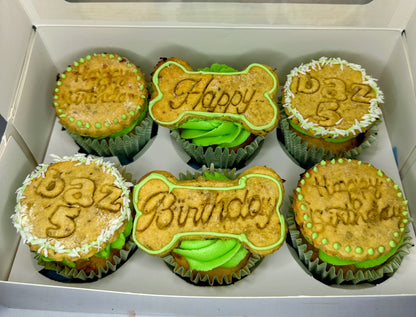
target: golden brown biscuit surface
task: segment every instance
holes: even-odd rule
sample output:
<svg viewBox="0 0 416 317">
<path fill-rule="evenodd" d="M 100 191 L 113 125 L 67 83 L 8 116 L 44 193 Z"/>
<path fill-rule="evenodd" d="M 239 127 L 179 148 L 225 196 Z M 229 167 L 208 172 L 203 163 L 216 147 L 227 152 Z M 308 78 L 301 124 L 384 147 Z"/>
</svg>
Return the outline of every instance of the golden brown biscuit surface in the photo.
<svg viewBox="0 0 416 317">
<path fill-rule="evenodd" d="M 108 243 L 115 241 L 126 226 L 127 218 L 124 196 L 126 192 L 116 185 L 116 177 L 111 173 L 103 171 L 103 166 L 91 161 L 87 164 L 82 164 L 78 161 L 69 160 L 51 164 L 41 173 L 24 186 L 17 219 L 18 224 L 26 234 L 24 236 L 31 249 L 57 261 L 68 260 L 76 260 L 80 258 L 87 258 L 104 249 Z"/>
<path fill-rule="evenodd" d="M 81 59 L 70 66 L 60 75 L 54 94 L 54 107 L 61 122 L 69 131 L 83 136 L 98 137 L 105 137 L 132 125 L 146 109 L 148 93 L 144 76 L 140 70 L 128 60 L 115 54 L 94 54 Z"/>
<path fill-rule="evenodd" d="M 324 161 L 307 171 L 300 180 L 296 189 L 293 204 L 296 221 L 303 235 L 314 246 L 329 255 L 336 256 L 342 259 L 360 261 L 377 258 L 390 252 L 395 246 L 399 245 L 405 232 L 405 227 L 408 220 L 407 204 L 398 186 L 380 170 L 368 164 L 355 160 L 338 159 L 330 161 Z"/>
<path fill-rule="evenodd" d="M 286 112 L 293 122 L 314 136 L 341 138 L 347 136 L 352 136 L 365 131 L 382 115 L 379 106 L 383 99 L 383 95 L 372 78 L 358 65 L 349 63 L 340 59 L 322 58 L 294 69 L 289 76 L 283 91 L 283 101 Z"/>
<path fill-rule="evenodd" d="M 149 253 L 161 256 L 168 254 L 182 239 L 221 238 L 225 239 L 232 238 L 240 240 L 251 252 L 263 255 L 267 255 L 280 248 L 284 241 L 287 229 L 283 217 L 279 212 L 284 194 L 284 190 L 281 178 L 271 169 L 264 167 L 254 167 L 245 171 L 236 181 L 223 181 L 200 179 L 188 181 L 179 181 L 169 172 L 157 171 L 147 175 L 134 189 L 134 203 L 137 214 L 135 220 L 133 232 L 137 244 L 144 250 Z"/>
<path fill-rule="evenodd" d="M 153 84 L 154 90 L 149 107 L 149 111 L 155 121 L 164 126 L 176 128 L 190 118 L 195 117 L 210 119 L 214 118 L 241 122 L 247 130 L 256 135 L 264 135 L 275 128 L 280 117 L 274 98 L 277 92 L 279 85 L 276 73 L 268 66 L 260 64 L 250 64 L 243 72 L 229 73 L 214 73 L 193 71 L 189 64 L 177 58 L 172 58 L 157 65 L 153 75 Z"/>
</svg>

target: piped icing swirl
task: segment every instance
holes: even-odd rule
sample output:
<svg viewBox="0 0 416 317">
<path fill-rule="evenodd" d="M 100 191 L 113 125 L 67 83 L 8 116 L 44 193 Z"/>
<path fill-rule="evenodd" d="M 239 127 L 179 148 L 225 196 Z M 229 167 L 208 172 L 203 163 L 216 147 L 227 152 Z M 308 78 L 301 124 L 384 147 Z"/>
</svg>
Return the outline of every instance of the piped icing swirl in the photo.
<svg viewBox="0 0 416 317">
<path fill-rule="evenodd" d="M 283 105 L 290 119 L 303 130 L 307 131 L 313 135 L 329 138 L 340 138 L 357 135 L 370 127 L 373 123 L 381 118 L 382 114 L 379 106 L 383 101 L 384 97 L 374 78 L 368 75 L 360 65 L 354 64 L 338 58 L 331 58 L 323 57 L 318 60 L 314 60 L 293 69 L 289 74 L 283 89 Z M 350 78 L 346 78 L 344 71 L 349 71 Z M 353 112 L 360 113 L 357 117 Z M 356 111 L 360 106 L 359 112 Z"/>
<path fill-rule="evenodd" d="M 190 139 L 192 143 L 198 146 L 205 146 L 216 145 L 219 147 L 223 147 L 228 148 L 240 145 L 245 142 L 251 133 L 243 128 L 241 124 L 237 122 L 216 119 L 210 120 L 196 118 L 192 118 L 178 127 L 181 129 L 181 137 L 185 139 Z"/>
<path fill-rule="evenodd" d="M 232 268 L 236 266 L 245 258 L 248 253 L 247 249 L 243 247 L 241 243 L 233 239 L 224 240 L 218 239 L 211 239 L 209 240 L 186 240 L 182 241 L 179 247 L 172 250 L 172 251 L 185 257 L 191 270 L 204 271 L 209 271 L 215 268 L 221 267 L 224 268 Z"/>
</svg>

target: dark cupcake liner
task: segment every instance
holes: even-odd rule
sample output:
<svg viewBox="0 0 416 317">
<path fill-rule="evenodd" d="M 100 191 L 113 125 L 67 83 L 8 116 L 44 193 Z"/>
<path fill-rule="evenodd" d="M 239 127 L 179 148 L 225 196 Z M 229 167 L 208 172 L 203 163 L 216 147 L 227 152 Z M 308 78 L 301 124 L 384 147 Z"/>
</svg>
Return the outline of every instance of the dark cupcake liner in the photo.
<svg viewBox="0 0 416 317">
<path fill-rule="evenodd" d="M 120 250 L 120 256 L 112 256 L 113 263 L 109 260 L 106 261 L 106 267 L 98 267 L 98 273 L 93 271 L 88 274 L 85 271 L 67 266 L 60 262 L 49 261 L 45 261 L 36 254 L 35 259 L 39 262 L 37 263 L 45 268 L 39 272 L 49 278 L 60 282 L 75 283 L 92 282 L 102 278 L 114 272 L 128 260 L 137 248 L 135 244 L 132 240 L 126 242 L 125 250 L 124 248 Z"/>
<path fill-rule="evenodd" d="M 123 136 L 112 138 L 97 139 L 78 135 L 69 131 L 68 132 L 75 141 L 86 153 L 104 157 L 117 156 L 121 164 L 127 164 L 132 162 L 134 158 L 146 145 L 152 137 L 156 134 L 157 128 L 150 116 L 148 116 L 140 122 L 131 132 Z"/>
<path fill-rule="evenodd" d="M 375 141 L 378 130 L 377 126 L 382 121 L 376 121 L 370 129 L 365 133 L 363 141 L 359 146 L 347 151 L 342 152 L 340 155 L 335 155 L 329 150 L 327 151 L 323 148 L 313 145 L 308 150 L 308 142 L 301 140 L 303 139 L 290 129 L 289 119 L 283 109 L 281 111 L 282 118 L 279 122 L 277 133 L 277 137 L 283 144 L 288 153 L 295 161 L 298 165 L 306 169 L 308 169 L 323 160 L 329 160 L 340 157 L 351 159 L 355 158 L 360 155 L 363 150 L 370 147 L 373 142 Z"/>
<path fill-rule="evenodd" d="M 353 271 L 340 269 L 337 272 L 334 266 L 321 260 L 320 258 L 312 259 L 313 251 L 309 249 L 307 244 L 305 244 L 301 237 L 301 233 L 298 229 L 296 223 L 293 209 L 290 207 L 286 216 L 289 230 L 289 234 L 287 239 L 288 244 L 293 248 L 301 263 L 304 267 L 314 278 L 323 283 L 330 286 L 343 285 L 354 285 L 366 283 L 373 285 L 379 284 L 393 275 L 399 268 L 404 257 L 411 252 L 408 252 L 413 245 L 408 229 L 402 243 L 394 255 L 389 258 L 385 263 L 375 268 L 360 269 L 354 273 Z"/>
<path fill-rule="evenodd" d="M 218 148 L 209 147 L 197 146 L 185 139 L 182 139 L 178 130 L 171 130 L 171 135 L 178 143 L 183 150 L 191 157 L 191 161 L 194 161 L 197 165 L 201 166 L 205 165 L 209 166 L 212 164 L 217 168 L 230 168 L 234 167 L 239 168 L 243 167 L 252 159 L 253 159 L 260 149 L 264 141 L 264 136 L 258 136 L 249 144 L 242 148 L 240 148 L 236 151 L 225 148 Z"/>
</svg>

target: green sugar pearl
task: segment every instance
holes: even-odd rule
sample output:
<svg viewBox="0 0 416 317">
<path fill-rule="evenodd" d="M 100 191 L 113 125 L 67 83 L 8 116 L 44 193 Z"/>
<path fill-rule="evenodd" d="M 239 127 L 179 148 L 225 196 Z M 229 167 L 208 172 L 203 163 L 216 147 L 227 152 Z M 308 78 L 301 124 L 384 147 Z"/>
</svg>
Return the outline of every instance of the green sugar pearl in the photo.
<svg viewBox="0 0 416 317">
<path fill-rule="evenodd" d="M 318 237 L 318 233 L 317 232 L 313 232 L 312 235 L 312 239 L 316 239 Z"/>
<path fill-rule="evenodd" d="M 339 158 L 338 161 L 339 163 L 343 163 L 345 161 L 341 158 Z"/>
<path fill-rule="evenodd" d="M 122 57 L 118 57 L 118 61 L 122 61 Z"/>
<path fill-rule="evenodd" d="M 331 164 L 335 164 L 336 163 L 335 159 L 333 159 L 329 162 L 331 162 Z"/>
<path fill-rule="evenodd" d="M 379 245 L 378 250 L 380 253 L 384 253 L 385 249 L 384 246 L 380 246 Z"/>
<path fill-rule="evenodd" d="M 302 201 L 304 198 L 304 196 L 300 194 L 297 196 L 297 197 L 299 201 Z"/>
<path fill-rule="evenodd" d="M 308 220 L 309 219 L 309 215 L 305 214 L 304 214 L 303 218 L 305 219 L 303 220 Z"/>
<path fill-rule="evenodd" d="M 132 66 L 133 65 L 129 63 L 128 62 L 127 67 L 131 68 Z"/>
<path fill-rule="evenodd" d="M 113 121 L 116 125 L 119 121 L 118 119 L 114 119 Z"/>
<path fill-rule="evenodd" d="M 122 117 L 123 120 L 126 120 L 127 119 L 127 115 L 125 114 L 123 114 Z"/>
<path fill-rule="evenodd" d="M 79 66 L 79 63 L 78 62 L 74 62 L 74 66 L 77 66 L 75 67 Z"/>
<path fill-rule="evenodd" d="M 314 172 L 318 172 L 318 168 L 315 166 L 313 169 Z"/>
<path fill-rule="evenodd" d="M 299 194 L 301 192 L 301 188 L 299 187 L 297 187 L 296 190 Z"/>
<path fill-rule="evenodd" d="M 134 72 L 132 73 L 137 73 L 138 71 L 138 69 L 136 68 L 132 70 Z M 138 80 L 140 80 L 139 78 Z"/>
<path fill-rule="evenodd" d="M 345 249 L 345 251 L 348 253 L 352 251 L 350 250 L 352 250 L 350 246 L 346 246 Z"/>
<path fill-rule="evenodd" d="M 327 164 L 326 161 L 323 160 L 319 163 L 323 166 L 325 166 Z"/>
<path fill-rule="evenodd" d="M 301 207 L 301 210 L 305 211 L 307 208 L 305 205 L 301 204 L 300 209 Z"/>
<path fill-rule="evenodd" d="M 113 59 L 115 56 L 112 54 L 110 54 L 109 57 L 111 59 Z"/>
<path fill-rule="evenodd" d="M 85 62 L 85 59 L 84 58 L 80 58 L 80 62 L 83 63 Z"/>
<path fill-rule="evenodd" d="M 396 248 L 396 244 L 395 241 L 391 240 L 389 242 L 390 247 L 394 248 L 395 246 Z"/>
<path fill-rule="evenodd" d="M 397 238 L 397 236 L 398 238 L 400 234 L 399 233 L 399 232 L 395 232 L 394 231 L 393 236 Z"/>
<path fill-rule="evenodd" d="M 55 88 L 55 92 L 59 92 L 61 90 L 59 88 Z"/>
<path fill-rule="evenodd" d="M 308 229 L 312 228 L 313 224 L 312 226 L 312 223 L 307 223 L 306 226 Z"/>
<path fill-rule="evenodd" d="M 305 180 L 303 179 L 300 181 L 301 185 L 304 185 L 305 184 Z"/>
<path fill-rule="evenodd" d="M 90 123 L 86 122 L 85 125 L 85 126 L 88 130 L 91 126 Z"/>
<path fill-rule="evenodd" d="M 71 67 L 67 67 L 66 69 L 69 73 L 70 71 L 71 73 L 72 69 Z"/>
<path fill-rule="evenodd" d="M 369 255 L 373 255 L 374 253 L 374 249 L 370 248 L 369 248 L 367 252 L 368 252 Z"/>
<path fill-rule="evenodd" d="M 129 113 L 132 117 L 133 115 L 134 117 L 135 113 L 134 111 L 130 111 Z"/>
<path fill-rule="evenodd" d="M 92 56 L 91 55 L 87 55 L 86 58 L 87 60 L 91 60 L 92 58 Z"/>
<path fill-rule="evenodd" d="M 62 84 L 62 82 L 61 81 L 57 81 L 57 86 L 61 86 Z M 64 78 L 64 77 L 63 76 L 63 78 Z"/>
<path fill-rule="evenodd" d="M 95 127 L 98 129 L 99 129 L 103 126 L 99 123 L 95 123 Z"/>
<path fill-rule="evenodd" d="M 145 86 L 142 84 L 141 86 L 140 84 L 140 88 L 139 86 L 140 90 L 144 90 Z"/>
<path fill-rule="evenodd" d="M 396 184 L 392 187 L 394 187 L 394 189 L 398 190 L 399 189 L 399 185 Z"/>
<path fill-rule="evenodd" d="M 69 118 L 70 122 L 74 122 L 75 120 L 75 118 L 71 117 Z"/>
<path fill-rule="evenodd" d="M 321 243 L 325 245 L 328 243 L 328 240 L 325 238 L 321 240 Z"/>
<path fill-rule="evenodd" d="M 400 192 L 396 194 L 398 195 L 397 196 L 400 198 L 404 195 Z"/>
<path fill-rule="evenodd" d="M 310 177 L 310 175 L 307 171 L 307 173 L 305 173 L 305 177 L 308 178 Z"/>
<path fill-rule="evenodd" d="M 380 170 L 378 170 L 377 173 L 380 177 L 383 177 L 383 172 Z"/>
<path fill-rule="evenodd" d="M 337 242 L 333 244 L 333 248 L 336 250 L 337 250 L 341 247 L 340 243 Z"/>
<path fill-rule="evenodd" d="M 357 247 L 355 250 L 356 253 L 358 254 L 362 254 L 363 253 L 363 249 L 361 247 Z"/>
<path fill-rule="evenodd" d="M 78 127 L 81 127 L 82 126 L 82 122 L 81 121 L 77 121 L 76 123 Z"/>
<path fill-rule="evenodd" d="M 58 102 L 54 102 L 54 106 L 57 107 L 59 106 L 59 103 Z"/>
</svg>

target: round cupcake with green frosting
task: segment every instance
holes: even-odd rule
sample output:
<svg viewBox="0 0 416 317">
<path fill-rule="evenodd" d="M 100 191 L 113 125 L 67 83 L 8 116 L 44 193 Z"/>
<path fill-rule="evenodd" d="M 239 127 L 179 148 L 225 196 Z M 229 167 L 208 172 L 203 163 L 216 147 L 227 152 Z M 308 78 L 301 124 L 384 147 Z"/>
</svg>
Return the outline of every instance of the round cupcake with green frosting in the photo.
<svg viewBox="0 0 416 317">
<path fill-rule="evenodd" d="M 279 249 L 285 240 L 287 230 L 283 216 L 279 212 L 284 193 L 281 180 L 276 173 L 266 167 L 254 167 L 237 177 L 232 171 L 219 172 L 213 169 L 204 169 L 200 173 L 181 175 L 180 180 L 164 172 L 153 172 L 146 176 L 134 187 L 134 204 L 137 214 L 134 224 L 134 239 L 139 248 L 150 254 L 160 256 L 176 274 L 191 284 L 203 286 L 212 286 L 229 285 L 251 274 L 265 256 Z M 163 182 L 170 190 L 169 195 L 163 190 Z M 263 187 L 263 193 L 257 194 Z"/>
<path fill-rule="evenodd" d="M 116 156 L 122 164 L 130 163 L 134 157 L 147 143 L 155 133 L 154 129 L 156 126 L 148 114 L 148 85 L 143 74 L 138 67 L 125 58 L 115 54 L 103 54 L 88 55 L 76 61 L 65 69 L 64 73 L 58 75 L 57 83 L 54 91 L 53 104 L 57 116 L 62 124 L 77 143 L 86 153 L 101 156 Z"/>
<path fill-rule="evenodd" d="M 292 246 L 296 250 L 301 261 L 315 278 L 329 285 L 338 284 L 379 283 L 390 277 L 398 270 L 404 256 L 409 253 L 412 243 L 406 229 L 409 219 L 407 204 L 399 187 L 382 171 L 367 163 L 355 160 L 340 159 L 321 162 L 305 172 L 300 179 L 294 194 L 292 208 L 288 214 L 288 222 Z"/>
<path fill-rule="evenodd" d="M 302 167 L 308 168 L 322 160 L 340 157 L 355 158 L 375 140 L 376 126 L 380 121 L 382 116 L 380 105 L 383 101 L 383 94 L 377 84 L 375 79 L 368 75 L 364 69 L 359 65 L 348 62 L 339 58 L 331 58 L 323 57 L 292 69 L 282 90 L 282 118 L 279 128 L 279 134 L 288 151 Z"/>
<path fill-rule="evenodd" d="M 57 281 L 72 282 L 93 281 L 113 272 L 124 263 L 137 247 L 130 238 L 132 230 L 132 218 L 130 206 L 130 188 L 132 184 L 125 181 L 123 177 L 114 164 L 106 162 L 101 158 L 79 154 L 71 157 L 56 157 L 55 162 L 51 164 L 41 164 L 27 177 L 17 192 L 17 204 L 12 218 L 14 225 L 20 234 L 23 240 L 34 254 L 39 264 L 45 268 L 40 273 Z"/>
<path fill-rule="evenodd" d="M 152 77 L 154 90 L 149 106 L 152 118 L 160 125 L 171 128 L 173 137 L 191 158 L 191 162 L 201 166 L 213 164 L 219 168 L 242 167 L 258 152 L 264 140 L 264 136 L 276 127 L 280 116 L 277 106 L 274 100 L 279 85 L 276 73 L 269 66 L 258 64 L 252 64 L 243 71 L 238 71 L 224 64 L 214 64 L 210 67 L 193 71 L 189 64 L 177 58 L 170 58 L 157 64 Z"/>
</svg>

